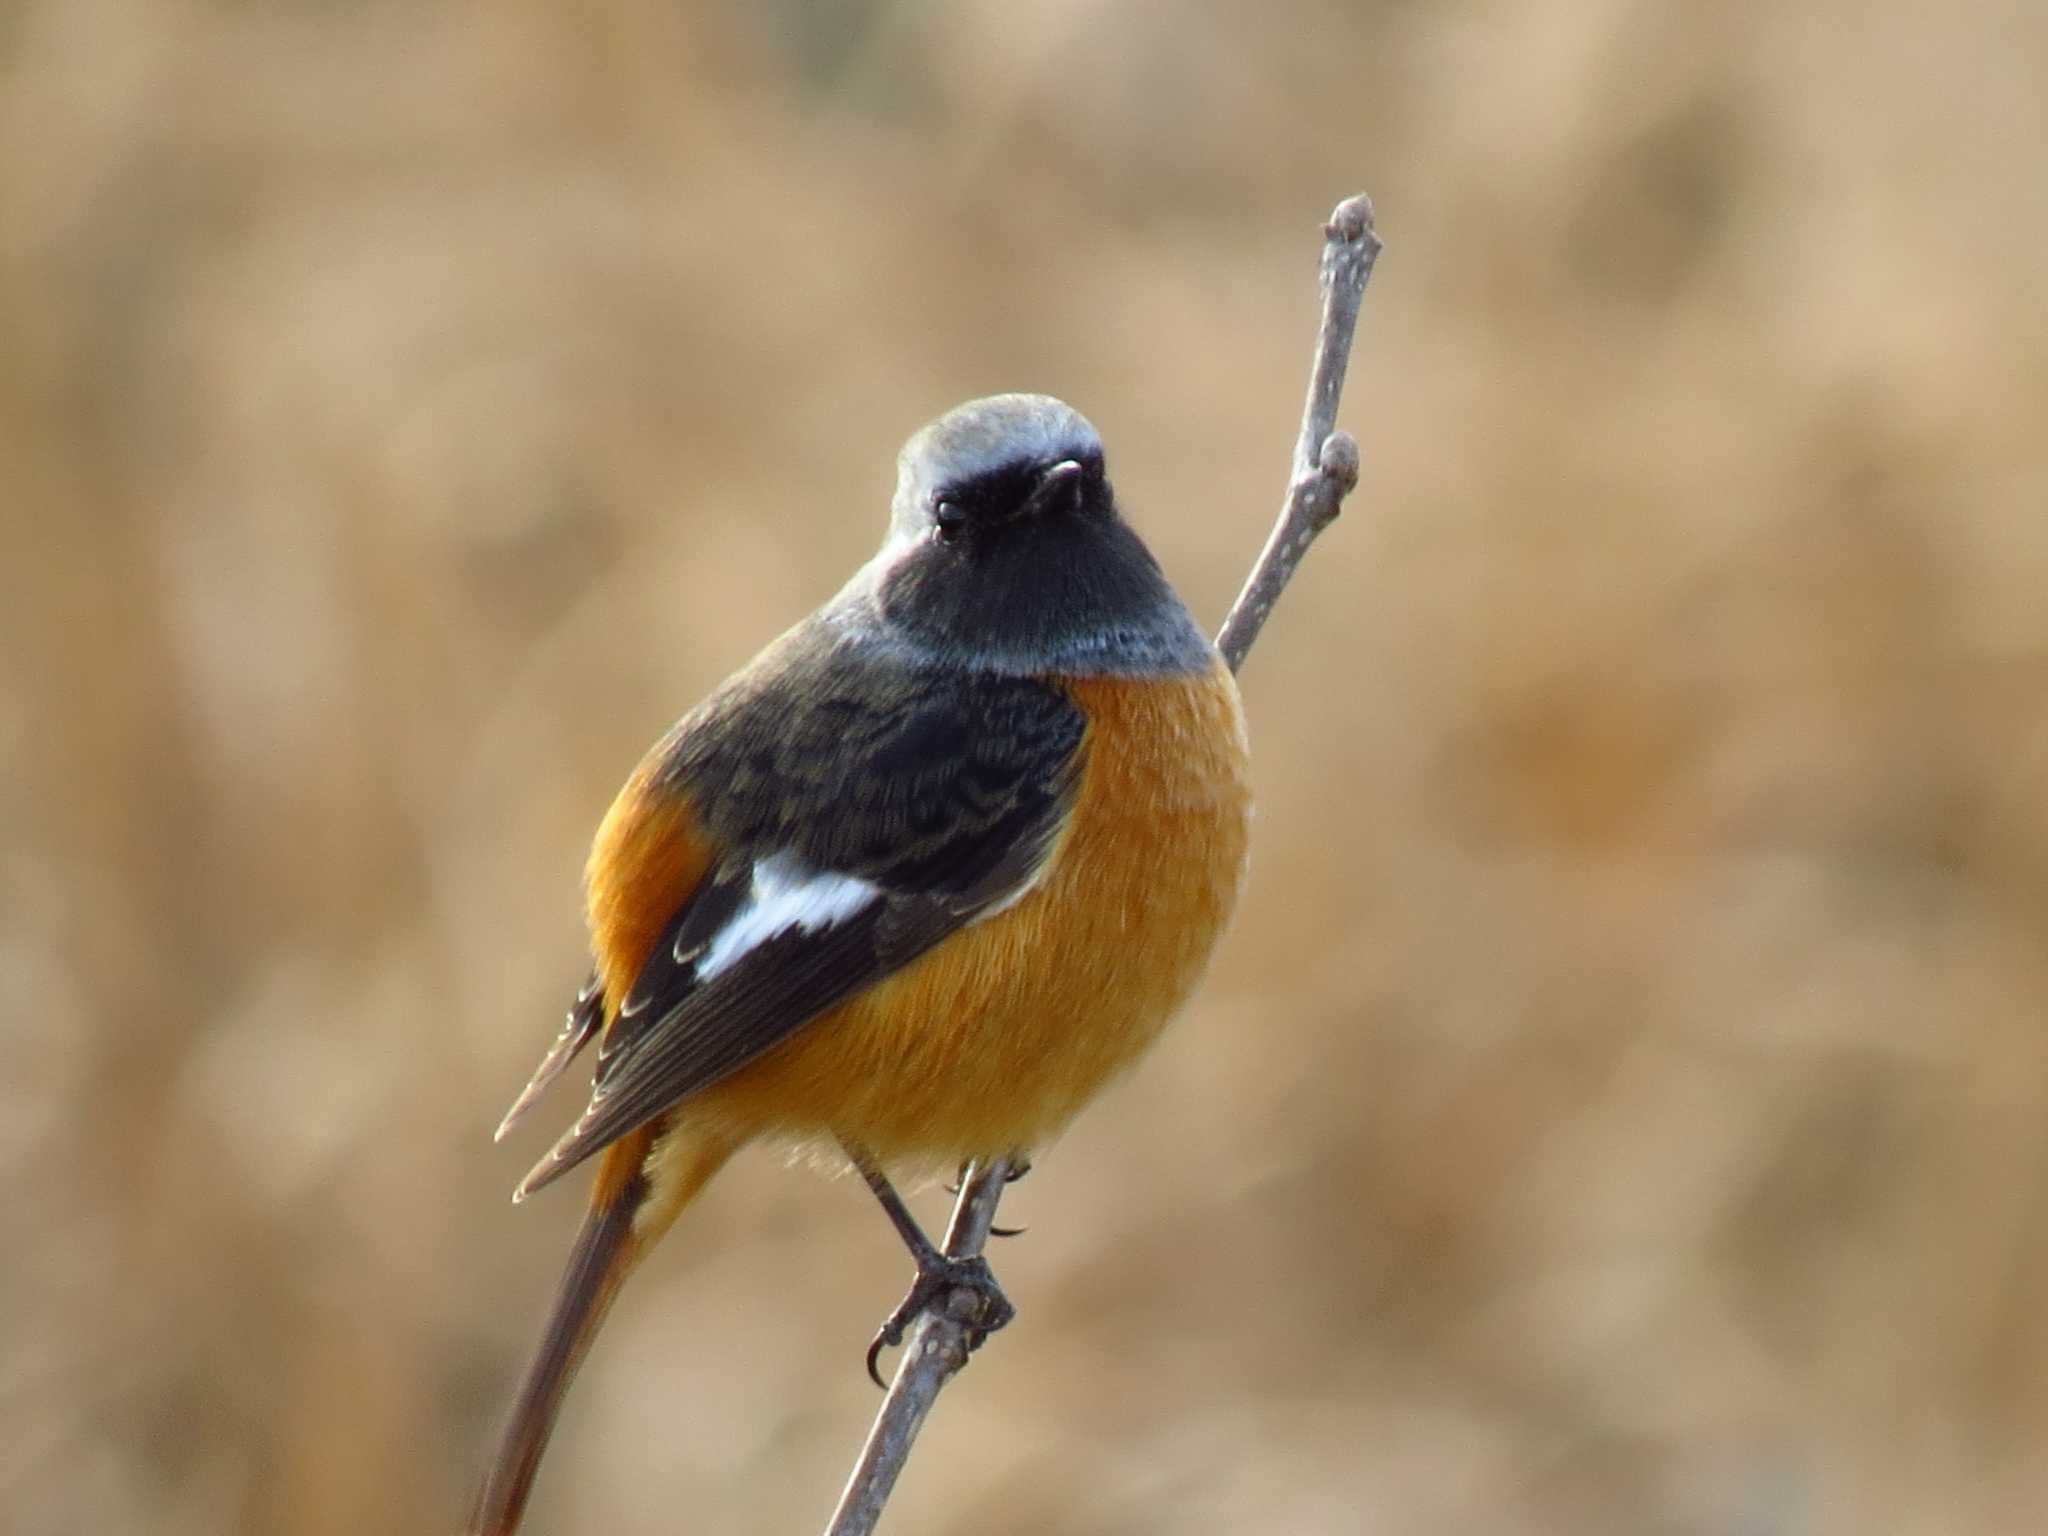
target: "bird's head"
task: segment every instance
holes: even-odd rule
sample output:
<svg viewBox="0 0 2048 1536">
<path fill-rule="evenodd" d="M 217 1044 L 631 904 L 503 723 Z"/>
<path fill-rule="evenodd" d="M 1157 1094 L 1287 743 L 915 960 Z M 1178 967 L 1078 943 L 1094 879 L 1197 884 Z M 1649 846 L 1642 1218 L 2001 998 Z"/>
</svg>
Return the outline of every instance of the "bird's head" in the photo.
<svg viewBox="0 0 2048 1536">
<path fill-rule="evenodd" d="M 918 431 L 900 452 L 888 539 L 864 576 L 863 590 L 888 631 L 955 664 L 1011 673 L 1181 672 L 1207 665 L 1211 652 L 1143 544 L 1121 517 L 1107 477 L 1102 443 L 1094 427 L 1072 407 L 1047 395 L 1008 394 L 967 402 Z"/>
<path fill-rule="evenodd" d="M 1068 404 L 1044 395 L 1008 394 L 972 401 L 953 410 L 914 434 L 899 455 L 897 487 L 892 506 L 891 539 L 926 540 L 955 549 L 967 560 L 988 554 L 1014 534 L 1058 538 L 1061 520 L 1080 516 L 1115 517 L 1115 507 L 1105 473 L 1102 444 L 1094 427 Z"/>
</svg>

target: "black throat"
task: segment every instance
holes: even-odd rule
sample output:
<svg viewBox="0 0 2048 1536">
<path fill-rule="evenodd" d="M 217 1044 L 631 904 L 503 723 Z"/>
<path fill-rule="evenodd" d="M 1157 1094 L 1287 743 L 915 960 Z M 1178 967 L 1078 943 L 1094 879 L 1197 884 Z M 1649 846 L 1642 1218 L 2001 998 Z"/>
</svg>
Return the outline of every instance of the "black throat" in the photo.
<svg viewBox="0 0 2048 1536">
<path fill-rule="evenodd" d="M 852 582 L 833 607 L 850 604 L 871 614 L 887 636 L 954 665 L 1013 675 L 1183 675 L 1208 669 L 1216 654 L 1135 532 L 1112 511 L 1092 509 L 1078 514 L 1019 520 L 989 538 L 954 548 L 932 537 L 896 537 Z"/>
</svg>

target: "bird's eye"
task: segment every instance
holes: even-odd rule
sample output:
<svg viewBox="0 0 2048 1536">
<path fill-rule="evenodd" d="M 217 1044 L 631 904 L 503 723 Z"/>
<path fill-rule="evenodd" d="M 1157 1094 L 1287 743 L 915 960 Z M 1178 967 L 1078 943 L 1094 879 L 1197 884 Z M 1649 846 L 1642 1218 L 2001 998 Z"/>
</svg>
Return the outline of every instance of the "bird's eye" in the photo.
<svg viewBox="0 0 2048 1536">
<path fill-rule="evenodd" d="M 959 537 L 965 526 L 966 517 L 957 504 L 951 501 L 941 500 L 934 506 L 934 536 L 942 543 L 952 543 Z"/>
</svg>

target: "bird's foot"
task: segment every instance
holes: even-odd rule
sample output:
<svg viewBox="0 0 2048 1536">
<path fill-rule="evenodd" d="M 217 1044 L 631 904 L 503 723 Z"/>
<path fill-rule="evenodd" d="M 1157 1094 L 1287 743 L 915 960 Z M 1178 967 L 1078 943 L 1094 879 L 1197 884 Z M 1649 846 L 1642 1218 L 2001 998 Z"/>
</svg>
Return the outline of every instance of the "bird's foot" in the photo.
<svg viewBox="0 0 2048 1536">
<path fill-rule="evenodd" d="M 876 1365 L 882 1350 L 902 1345 L 907 1328 L 927 1311 L 941 1312 L 966 1326 L 968 1351 L 976 1350 L 988 1336 L 1011 1321 L 1016 1311 L 1001 1289 L 984 1257 L 955 1259 L 934 1249 L 916 1256 L 919 1271 L 907 1295 L 878 1330 L 866 1354 L 867 1372 L 878 1388 L 886 1387 Z"/>
</svg>

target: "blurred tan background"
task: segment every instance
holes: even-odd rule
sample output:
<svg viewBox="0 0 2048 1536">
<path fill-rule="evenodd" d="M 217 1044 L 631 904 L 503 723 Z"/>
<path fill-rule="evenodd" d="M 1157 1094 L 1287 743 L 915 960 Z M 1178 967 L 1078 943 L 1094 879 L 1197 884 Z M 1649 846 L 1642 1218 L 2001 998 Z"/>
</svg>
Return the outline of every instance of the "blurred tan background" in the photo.
<svg viewBox="0 0 2048 1536">
<path fill-rule="evenodd" d="M 896 445 L 956 399 L 1008 387 L 1059 392 L 1102 426 L 1124 502 L 1204 621 L 1219 619 L 1278 501 L 1312 332 L 1318 221 L 1341 194 L 1373 192 L 1387 239 L 1343 416 L 1367 451 L 1363 489 L 1306 568 L 1246 671 L 1262 811 L 1244 912 L 1179 1031 L 1077 1127 L 1005 1205 L 1031 1232 L 996 1255 L 1022 1316 L 943 1401 L 891 1511 L 895 1533 L 2012 1533 L 2048 1530 L 2048 185 L 2048 16 L 2034 0 L 1685 5 L 654 4 L 280 5 L 17 0 L 0 15 L 0 1523 L 20 1534 L 449 1532 L 459 1519 L 554 1281 L 580 1199 L 505 1200 L 546 1133 L 488 1139 L 583 975 L 579 862 L 599 813 L 644 744 L 759 643 L 828 594 L 879 538 Z M 874 1406 L 859 1351 L 907 1274 L 865 1193 L 752 1156 L 738 1162 L 631 1288 L 568 1408 L 530 1522 L 545 1533 L 802 1532 L 820 1527 Z"/>
</svg>

